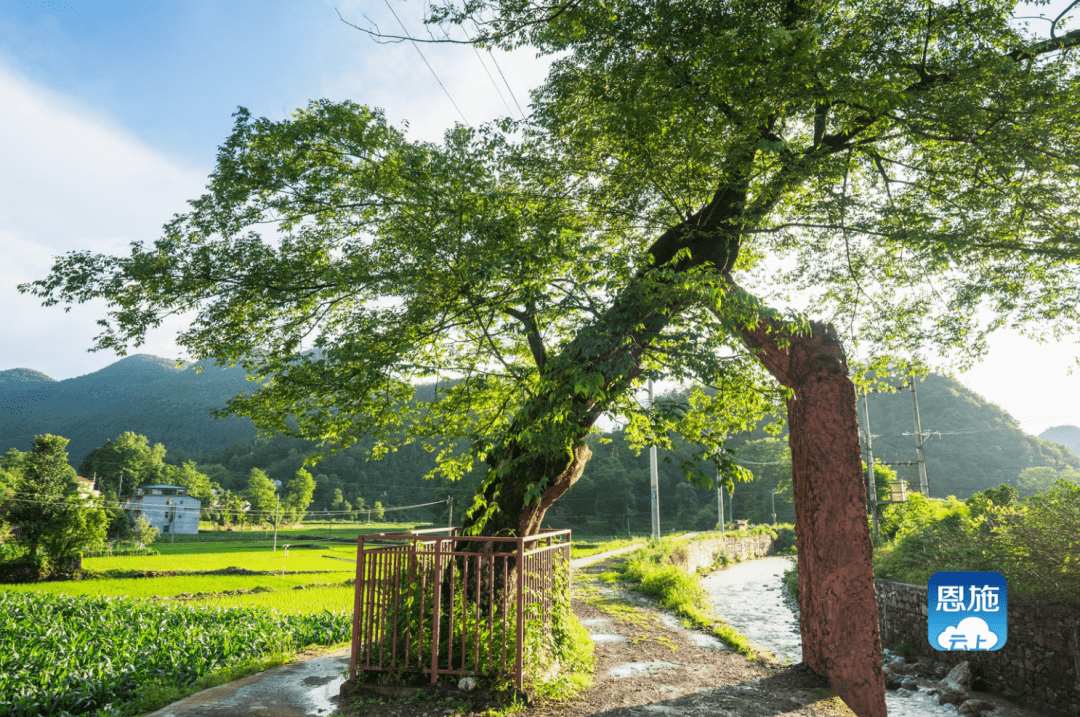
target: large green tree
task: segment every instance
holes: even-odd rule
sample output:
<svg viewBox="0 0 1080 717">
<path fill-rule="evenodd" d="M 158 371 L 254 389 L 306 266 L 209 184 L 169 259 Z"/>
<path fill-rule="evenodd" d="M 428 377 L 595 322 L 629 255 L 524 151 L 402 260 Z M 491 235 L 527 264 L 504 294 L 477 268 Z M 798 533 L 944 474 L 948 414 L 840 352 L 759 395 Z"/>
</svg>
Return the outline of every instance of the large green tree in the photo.
<svg viewBox="0 0 1080 717">
<path fill-rule="evenodd" d="M 97 476 L 101 491 L 114 491 L 120 498 L 125 490 L 131 496 L 140 485 L 156 483 L 163 479 L 165 449 L 160 443 L 150 446 L 148 437 L 129 431 L 125 431 L 89 453 L 79 465 L 80 474 L 86 477 Z"/>
<path fill-rule="evenodd" d="M 54 303 L 106 298 L 113 308 L 97 346 L 122 350 L 173 311 L 198 312 L 180 340 L 197 357 L 242 361 L 253 376 L 274 381 L 228 407 L 270 430 L 294 431 L 345 446 L 373 434 L 376 456 L 414 439 L 440 454 L 442 473 L 459 477 L 478 460 L 488 464 L 486 477 L 465 525 L 482 533 L 536 532 L 547 509 L 578 480 L 591 453 L 583 440 L 603 412 L 620 413 L 639 441 L 670 445 L 670 432 L 682 433 L 728 476 L 738 474 L 721 439 L 786 397 L 796 509 L 805 658 L 860 715 L 885 715 L 854 397 L 844 343 L 875 361 L 943 352 L 968 361 L 985 350 L 985 334 L 1003 324 L 1071 331 L 1080 317 L 1077 259 L 1080 88 L 1075 51 L 1080 30 L 1037 37 L 1013 20 L 1011 1 L 931 4 L 920 0 L 671 2 L 471 0 L 432 9 L 432 22 L 480 27 L 474 43 L 509 47 L 525 44 L 557 56 L 525 122 L 472 131 L 458 127 L 439 145 L 409 142 L 374 110 L 349 103 L 316 102 L 284 122 L 257 121 L 241 110 L 205 194 L 151 246 L 136 243 L 126 258 L 74 253 L 58 259 L 49 277 L 22 287 Z M 633 388 L 662 375 L 723 388 L 693 397 L 688 411 L 642 406 Z M 429 405 L 408 404 L 414 380 L 454 377 Z M 298 351 L 314 335 L 315 353 Z"/>
<path fill-rule="evenodd" d="M 286 485 L 284 497 L 282 501 L 282 508 L 284 512 L 284 522 L 295 523 L 303 521 L 307 510 L 312 501 L 315 488 L 315 481 L 311 474 L 304 469 L 300 469 Z"/>
<path fill-rule="evenodd" d="M 252 468 L 247 484 L 246 496 L 250 504 L 250 509 L 254 515 L 254 520 L 259 523 L 266 522 L 272 522 L 277 504 L 277 496 L 275 484 L 269 478 L 265 472 L 257 468 Z"/>
<path fill-rule="evenodd" d="M 82 548 L 103 541 L 107 515 L 83 494 L 75 479 L 77 474 L 67 461 L 67 438 L 45 434 L 35 437 L 30 450 L 24 453 L 9 451 L 5 456 L 6 462 L 18 464 L 13 498 L 7 513 L 7 520 L 19 529 L 28 547 L 30 560 L 36 560 L 42 547 L 47 555 L 55 561 L 67 561 L 80 556 Z"/>
</svg>

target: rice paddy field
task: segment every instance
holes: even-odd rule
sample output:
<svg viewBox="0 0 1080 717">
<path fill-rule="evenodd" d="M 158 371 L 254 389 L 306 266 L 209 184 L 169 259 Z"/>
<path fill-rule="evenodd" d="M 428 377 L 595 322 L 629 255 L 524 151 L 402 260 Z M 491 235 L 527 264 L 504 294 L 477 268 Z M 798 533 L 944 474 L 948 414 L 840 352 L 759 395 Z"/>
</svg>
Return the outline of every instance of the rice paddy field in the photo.
<svg viewBox="0 0 1080 717">
<path fill-rule="evenodd" d="M 356 543 L 337 541 L 363 533 L 388 532 L 413 528 L 414 524 L 366 524 L 311 526 L 278 533 L 275 552 L 271 532 L 253 531 L 175 536 L 175 542 L 157 542 L 152 546 L 160 555 L 85 558 L 86 579 L 0 586 L 0 714 L 21 717 L 58 715 L 128 716 L 147 710 L 141 697 L 150 686 L 194 684 L 208 675 L 272 655 L 347 642 L 350 635 Z"/>
</svg>

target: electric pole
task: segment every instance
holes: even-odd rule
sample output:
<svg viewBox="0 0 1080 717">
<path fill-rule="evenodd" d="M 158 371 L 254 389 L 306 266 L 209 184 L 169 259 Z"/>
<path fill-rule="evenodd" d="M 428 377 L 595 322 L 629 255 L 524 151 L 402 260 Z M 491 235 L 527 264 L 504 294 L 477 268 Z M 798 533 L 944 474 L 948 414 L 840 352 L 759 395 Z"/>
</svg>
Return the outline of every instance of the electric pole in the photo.
<svg viewBox="0 0 1080 717">
<path fill-rule="evenodd" d="M 924 497 L 929 497 L 928 481 L 926 469 L 924 447 L 926 436 L 922 431 L 914 377 L 909 375 L 909 385 L 911 392 L 913 403 L 914 419 L 917 442 L 917 458 L 919 470 L 920 491 Z"/>
<path fill-rule="evenodd" d="M 876 482 L 874 472 L 874 462 L 872 450 L 872 439 L 870 425 L 870 420 L 868 410 L 868 393 L 864 393 L 863 397 L 864 405 L 864 416 L 866 420 L 866 430 L 868 462 L 867 472 L 868 476 L 869 498 L 871 509 L 873 535 L 876 540 L 879 536 L 878 511 L 877 505 Z"/>
<path fill-rule="evenodd" d="M 651 500 L 651 539 L 656 542 L 660 539 L 658 487 L 657 451 L 655 444 L 650 447 L 650 478 Z M 650 378 L 647 383 L 648 389 L 650 410 L 653 408 L 654 400 L 653 383 Z"/>
<path fill-rule="evenodd" d="M 775 526 L 776 524 L 775 500 L 775 489 L 773 489 L 771 493 L 772 503 L 772 525 Z"/>
<path fill-rule="evenodd" d="M 725 531 L 724 508 L 722 490 L 719 469 L 717 469 L 717 480 L 716 484 L 717 490 L 717 501 L 719 524 L 719 529 L 722 535 L 723 535 Z"/>
<path fill-rule="evenodd" d="M 276 552 L 277 533 L 278 527 L 278 515 L 279 501 L 278 497 L 275 492 L 275 505 L 274 526 L 273 547 L 273 551 Z"/>
</svg>

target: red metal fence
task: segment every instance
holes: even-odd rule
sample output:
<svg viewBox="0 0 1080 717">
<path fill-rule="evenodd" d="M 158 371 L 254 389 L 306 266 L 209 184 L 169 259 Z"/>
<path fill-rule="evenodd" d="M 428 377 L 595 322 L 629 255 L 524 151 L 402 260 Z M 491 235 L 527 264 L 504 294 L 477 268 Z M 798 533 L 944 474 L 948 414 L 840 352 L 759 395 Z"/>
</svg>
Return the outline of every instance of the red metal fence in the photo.
<svg viewBox="0 0 1080 717">
<path fill-rule="evenodd" d="M 557 580 L 557 569 L 569 570 L 570 530 L 548 531 L 527 538 L 464 537 L 454 528 L 359 536 L 358 548 L 350 675 L 354 680 L 358 671 L 415 672 L 428 674 L 433 685 L 440 675 L 482 674 L 511 676 L 519 690 L 522 686 L 526 646 L 550 632 L 552 609 L 557 599 L 568 600 L 568 581 Z"/>
</svg>

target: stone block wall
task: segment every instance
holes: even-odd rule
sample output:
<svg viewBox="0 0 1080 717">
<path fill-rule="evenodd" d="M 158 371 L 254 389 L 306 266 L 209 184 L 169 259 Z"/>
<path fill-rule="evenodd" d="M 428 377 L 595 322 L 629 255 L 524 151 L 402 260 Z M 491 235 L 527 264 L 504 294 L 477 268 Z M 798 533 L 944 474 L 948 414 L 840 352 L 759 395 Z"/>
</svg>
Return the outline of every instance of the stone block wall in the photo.
<svg viewBox="0 0 1080 717">
<path fill-rule="evenodd" d="M 893 649 L 909 643 L 917 653 L 952 665 L 967 660 L 977 675 L 995 692 L 1018 691 L 1036 706 L 1045 706 L 1071 714 L 1080 714 L 1080 611 L 1050 608 L 1036 604 L 1026 604 L 1010 599 L 1008 607 L 1008 633 L 1005 647 L 995 651 L 940 651 L 933 648 L 927 638 L 927 587 L 879 579 L 875 581 L 883 646 Z"/>
<path fill-rule="evenodd" d="M 710 568 L 722 552 L 726 552 L 731 560 L 746 560 L 775 553 L 777 540 L 767 535 L 754 535 L 740 538 L 713 538 L 701 540 L 687 540 L 678 547 L 671 556 L 672 562 L 688 573 L 692 575 L 703 569 Z"/>
</svg>

